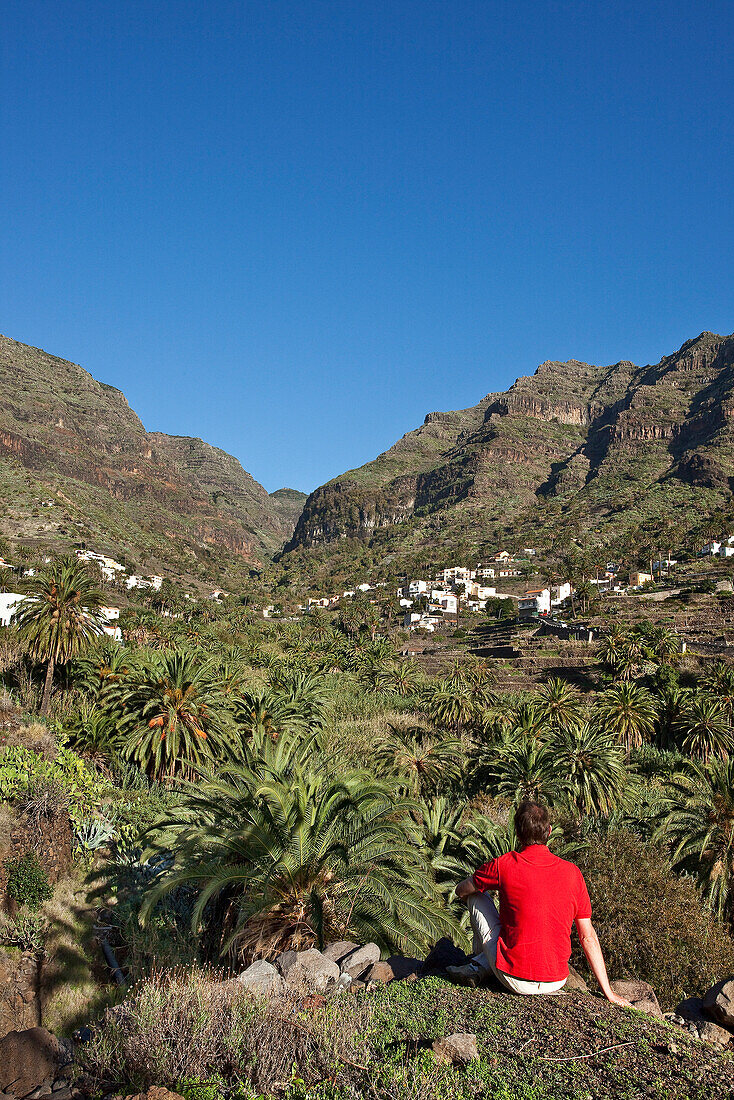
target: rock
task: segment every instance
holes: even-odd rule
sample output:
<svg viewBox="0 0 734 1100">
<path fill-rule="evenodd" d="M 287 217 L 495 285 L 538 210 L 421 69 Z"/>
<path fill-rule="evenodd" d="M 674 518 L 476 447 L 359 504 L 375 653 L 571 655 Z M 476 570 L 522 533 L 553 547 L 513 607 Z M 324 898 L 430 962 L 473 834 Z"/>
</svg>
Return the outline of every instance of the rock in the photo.
<svg viewBox="0 0 734 1100">
<path fill-rule="evenodd" d="M 439 1061 L 465 1065 L 479 1057 L 477 1046 L 476 1035 L 469 1033 L 458 1033 L 435 1040 L 432 1045 L 434 1053 Z"/>
<path fill-rule="evenodd" d="M 349 988 L 351 992 L 356 993 L 363 991 L 366 987 L 366 983 L 358 979 L 353 979 Z"/>
<path fill-rule="evenodd" d="M 297 958 L 298 953 L 294 950 L 287 950 L 277 957 L 275 961 L 275 965 L 281 975 L 285 977 L 288 971 L 294 964 Z"/>
<path fill-rule="evenodd" d="M 250 965 L 247 969 L 238 975 L 236 980 L 240 987 L 256 995 L 265 996 L 277 995 L 283 992 L 284 986 L 284 980 L 273 965 L 263 960 L 258 960 Z"/>
<path fill-rule="evenodd" d="M 55 1084 L 51 1095 L 53 1100 L 72 1100 L 73 1092 L 71 1088 L 67 1086 L 57 1089 Z"/>
<path fill-rule="evenodd" d="M 58 1074 L 59 1069 L 68 1062 L 68 1052 L 51 1033 L 40 1026 L 22 1031 L 12 1031 L 0 1040 L 0 1090 L 16 1097 L 25 1097 L 39 1087 L 51 1084 Z"/>
<path fill-rule="evenodd" d="M 336 990 L 342 991 L 351 989 L 353 984 L 353 980 L 349 974 L 341 973 L 336 985 Z"/>
<path fill-rule="evenodd" d="M 17 951 L 7 948 L 0 948 L 0 989 L 2 993 L 0 1000 L 0 1037 L 11 1031 L 21 1031 L 39 1026 L 41 1022 L 41 1012 L 39 991 L 40 975 L 40 966 L 38 958 L 33 953 L 25 953 L 18 955 Z"/>
<path fill-rule="evenodd" d="M 385 961 L 392 969 L 395 980 L 405 980 L 411 977 L 419 976 L 422 972 L 423 964 L 420 960 L 412 958 L 400 956 L 392 956 Z"/>
<path fill-rule="evenodd" d="M 581 975 L 574 967 L 569 964 L 568 968 L 569 974 L 568 980 L 563 988 L 567 991 L 571 991 L 588 992 L 588 988 L 587 984 Z"/>
<path fill-rule="evenodd" d="M 387 984 L 395 979 L 395 974 L 392 967 L 389 963 L 382 961 L 378 961 L 368 968 L 364 976 L 364 981 L 369 985 L 382 985 Z"/>
<path fill-rule="evenodd" d="M 340 965 L 342 971 L 349 974 L 353 978 L 361 978 L 367 969 L 380 960 L 380 948 L 374 943 L 369 943 L 347 956 Z"/>
<path fill-rule="evenodd" d="M 700 998 L 692 997 L 686 999 L 677 1006 L 674 1015 L 674 1021 L 690 1029 L 691 1023 L 695 1028 L 697 1037 L 705 1041 L 717 1043 L 722 1046 L 727 1044 L 732 1038 L 732 1032 L 707 1017 L 704 1008 L 704 1001 Z"/>
<path fill-rule="evenodd" d="M 647 983 L 642 981 L 622 980 L 617 980 L 610 983 L 612 990 L 630 1002 L 635 1009 L 656 1017 L 662 1019 L 663 1014 L 653 988 Z"/>
<path fill-rule="evenodd" d="M 450 938 L 444 937 L 437 942 L 423 963 L 422 972 L 424 976 L 431 974 L 439 974 L 445 971 L 446 967 L 450 965 L 463 965 L 469 960 L 469 956 L 454 944 Z"/>
<path fill-rule="evenodd" d="M 322 953 L 328 959 L 339 964 L 349 955 L 358 950 L 360 945 L 347 941 L 338 941 L 327 946 Z"/>
<path fill-rule="evenodd" d="M 285 973 L 285 980 L 289 988 L 299 992 L 316 993 L 324 993 L 332 986 L 336 985 L 340 977 L 340 969 L 338 964 L 326 958 L 316 949 L 311 949 L 302 952 L 298 952 L 295 960 Z"/>
<path fill-rule="evenodd" d="M 720 981 L 710 988 L 704 995 L 702 1005 L 704 1013 L 714 1020 L 718 1024 L 734 1029 L 734 977 L 729 977 Z"/>
<path fill-rule="evenodd" d="M 47 1083 L 34 1089 L 28 1095 L 27 1100 L 44 1100 L 48 1097 L 51 1097 L 53 1092 L 51 1084 Z"/>
</svg>

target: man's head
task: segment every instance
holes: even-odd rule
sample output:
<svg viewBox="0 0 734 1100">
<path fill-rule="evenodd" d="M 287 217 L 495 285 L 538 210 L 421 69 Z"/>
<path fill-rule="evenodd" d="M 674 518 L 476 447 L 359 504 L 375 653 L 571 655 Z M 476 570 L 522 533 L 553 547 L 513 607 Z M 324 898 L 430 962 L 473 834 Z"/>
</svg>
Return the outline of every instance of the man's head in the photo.
<svg viewBox="0 0 734 1100">
<path fill-rule="evenodd" d="M 547 843 L 550 835 L 551 826 L 549 813 L 547 807 L 529 800 L 525 800 L 520 803 L 515 813 L 514 822 L 516 835 L 522 846 Z"/>
</svg>

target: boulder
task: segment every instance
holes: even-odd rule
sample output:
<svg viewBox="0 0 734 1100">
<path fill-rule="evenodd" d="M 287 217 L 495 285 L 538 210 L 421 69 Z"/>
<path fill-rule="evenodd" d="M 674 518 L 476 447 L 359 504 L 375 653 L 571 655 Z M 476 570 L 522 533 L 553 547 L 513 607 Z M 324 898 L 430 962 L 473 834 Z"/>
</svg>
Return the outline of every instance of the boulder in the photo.
<svg viewBox="0 0 734 1100">
<path fill-rule="evenodd" d="M 456 1033 L 444 1038 L 435 1039 L 432 1045 L 433 1051 L 439 1061 L 444 1062 L 449 1062 L 455 1065 L 465 1065 L 479 1057 L 477 1046 L 476 1035 L 469 1033 Z"/>
<path fill-rule="evenodd" d="M 340 969 L 337 963 L 325 958 L 323 954 L 316 949 L 311 949 L 297 953 L 296 958 L 286 971 L 284 977 L 289 988 L 297 992 L 316 993 L 323 993 L 338 982 L 340 977 Z"/>
<path fill-rule="evenodd" d="M 387 984 L 395 979 L 395 974 L 393 968 L 389 963 L 382 961 L 376 961 L 365 973 L 364 980 L 367 984 L 382 985 Z"/>
<path fill-rule="evenodd" d="M 371 942 L 359 948 L 347 956 L 340 965 L 341 971 L 347 973 L 353 978 L 361 978 L 367 969 L 380 960 L 380 949 L 376 944 Z"/>
<path fill-rule="evenodd" d="M 281 975 L 285 977 L 287 973 L 294 964 L 297 958 L 298 953 L 294 950 L 287 950 L 279 955 L 275 960 L 275 965 Z"/>
<path fill-rule="evenodd" d="M 258 960 L 250 965 L 247 969 L 238 975 L 236 980 L 240 987 L 254 994 L 261 996 L 271 996 L 281 994 L 284 988 L 284 980 L 273 965 L 263 960 Z"/>
<path fill-rule="evenodd" d="M 69 1062 L 69 1052 L 67 1046 L 59 1042 L 55 1036 L 41 1026 L 21 1031 L 11 1031 L 0 1040 L 0 1090 L 15 1097 L 25 1097 L 35 1089 L 52 1083 L 61 1068 Z"/>
<path fill-rule="evenodd" d="M 610 983 L 612 990 L 630 1002 L 635 1009 L 656 1017 L 662 1019 L 663 1014 L 652 986 L 643 981 L 625 980 L 617 980 Z"/>
<path fill-rule="evenodd" d="M 710 988 L 704 995 L 702 1005 L 704 1013 L 720 1025 L 734 1029 L 734 977 L 729 977 L 720 981 Z"/>
<path fill-rule="evenodd" d="M 693 1032 L 694 1028 L 697 1037 L 705 1041 L 716 1043 L 721 1046 L 728 1044 L 732 1037 L 732 1032 L 709 1019 L 704 1012 L 702 998 L 692 997 L 684 1000 L 677 1006 L 673 1015 L 673 1021 Z"/>
<path fill-rule="evenodd" d="M 422 975 L 439 974 L 445 972 L 446 966 L 463 965 L 469 960 L 469 956 L 462 950 L 456 946 L 450 938 L 443 936 L 432 949 L 423 964 Z"/>
<path fill-rule="evenodd" d="M 563 988 L 567 991 L 571 991 L 588 992 L 588 988 L 587 984 L 581 975 L 574 967 L 569 964 L 568 968 L 569 974 L 568 980 Z"/>
<path fill-rule="evenodd" d="M 349 955 L 358 950 L 360 945 L 349 941 L 339 941 L 330 944 L 324 949 L 323 953 L 324 957 L 339 964 Z"/>
</svg>

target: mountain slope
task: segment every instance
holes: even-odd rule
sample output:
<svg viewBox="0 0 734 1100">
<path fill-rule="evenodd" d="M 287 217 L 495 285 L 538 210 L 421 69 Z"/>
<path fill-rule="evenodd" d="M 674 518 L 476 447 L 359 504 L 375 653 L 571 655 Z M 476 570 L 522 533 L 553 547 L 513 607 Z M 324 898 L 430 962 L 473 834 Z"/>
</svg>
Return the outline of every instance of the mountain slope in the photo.
<svg viewBox="0 0 734 1100">
<path fill-rule="evenodd" d="M 96 380 L 78 365 L 0 336 L 0 471 L 3 505 L 0 524 L 5 535 L 52 544 L 81 539 L 127 557 L 189 571 L 218 557 L 222 566 L 228 561 L 258 562 L 276 552 L 294 528 L 265 490 L 233 457 L 201 440 L 146 431 L 120 391 Z"/>
<path fill-rule="evenodd" d="M 476 549 L 508 530 L 537 541 L 565 528 L 596 529 L 603 541 L 655 519 L 683 524 L 730 501 L 734 481 L 734 338 L 705 333 L 653 366 L 639 367 L 625 360 L 607 367 L 577 362 L 543 362 L 532 376 L 519 378 L 505 393 L 488 395 L 476 407 L 458 413 L 434 414 L 379 458 L 320 487 L 308 499 L 283 561 L 307 561 L 309 549 L 322 554 L 339 542 L 375 543 L 378 554 L 419 551 L 432 543 Z"/>
</svg>

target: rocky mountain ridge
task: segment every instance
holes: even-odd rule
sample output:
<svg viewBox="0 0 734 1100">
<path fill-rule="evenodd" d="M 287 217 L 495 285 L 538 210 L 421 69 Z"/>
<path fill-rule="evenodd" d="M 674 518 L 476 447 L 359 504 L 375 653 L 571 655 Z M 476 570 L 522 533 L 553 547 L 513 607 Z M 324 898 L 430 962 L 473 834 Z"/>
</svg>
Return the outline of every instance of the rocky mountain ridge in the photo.
<svg viewBox="0 0 734 1100">
<path fill-rule="evenodd" d="M 3 533 L 45 542 L 73 537 L 101 543 L 106 548 L 137 557 L 145 553 L 164 563 L 171 555 L 184 564 L 209 555 L 213 549 L 254 564 L 270 556 L 293 532 L 295 506 L 274 500 L 233 456 L 199 439 L 147 431 L 120 390 L 96 380 L 78 365 L 0 336 L 0 465 L 4 488 Z"/>
<path fill-rule="evenodd" d="M 640 367 L 626 360 L 605 367 L 575 361 L 542 363 L 532 376 L 519 378 L 505 393 L 489 394 L 473 408 L 454 413 L 429 414 L 424 423 L 367 466 L 350 471 L 318 488 L 308 499 L 287 551 L 302 551 L 352 539 L 370 539 L 377 530 L 411 527 L 412 538 L 440 529 L 472 529 L 489 537 L 509 525 L 531 533 L 544 531 L 561 519 L 587 527 L 625 529 L 650 519 L 716 508 L 731 499 L 734 482 L 734 338 L 704 333 L 655 365 Z"/>
</svg>

